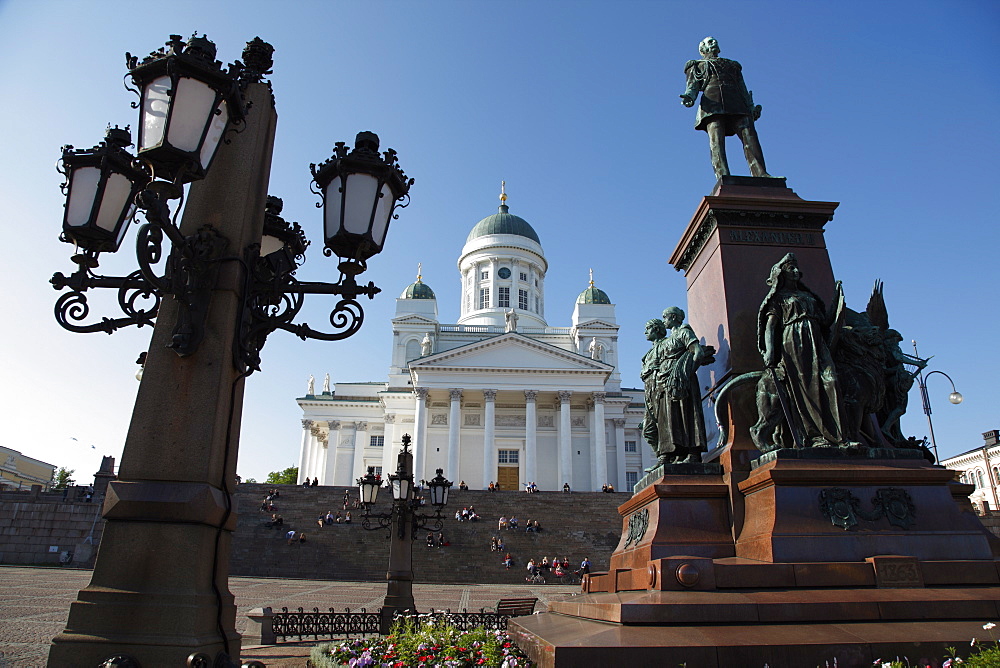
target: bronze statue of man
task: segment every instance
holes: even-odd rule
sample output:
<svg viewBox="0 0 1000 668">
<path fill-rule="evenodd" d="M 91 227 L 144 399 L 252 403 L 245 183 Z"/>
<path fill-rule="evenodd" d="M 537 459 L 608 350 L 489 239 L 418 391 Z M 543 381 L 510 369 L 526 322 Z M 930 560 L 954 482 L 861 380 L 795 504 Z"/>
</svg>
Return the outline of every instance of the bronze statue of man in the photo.
<svg viewBox="0 0 1000 668">
<path fill-rule="evenodd" d="M 706 435 L 697 375 L 697 368 L 710 359 L 715 349 L 702 346 L 690 326 L 684 323 L 685 312 L 677 307 L 670 307 L 663 311 L 663 320 L 652 320 L 647 323 L 646 335 L 652 344 L 651 350 L 644 356 L 641 376 L 646 386 L 646 414 L 643 425 L 643 435 L 657 453 L 657 465 L 701 462 L 701 453 L 706 450 Z"/>
<path fill-rule="evenodd" d="M 712 164 L 717 178 L 730 174 L 725 149 L 726 136 L 738 135 L 742 141 L 746 158 L 752 177 L 768 177 L 761 148 L 754 124 L 761 114 L 761 106 L 754 104 L 751 92 L 747 90 L 742 74 L 742 68 L 738 62 L 719 57 L 720 49 L 715 37 L 707 37 L 699 43 L 700 60 L 689 60 L 684 67 L 687 80 L 686 90 L 679 96 L 686 107 L 694 106 L 698 93 L 702 93 L 694 129 L 706 131 L 709 137 Z"/>
</svg>

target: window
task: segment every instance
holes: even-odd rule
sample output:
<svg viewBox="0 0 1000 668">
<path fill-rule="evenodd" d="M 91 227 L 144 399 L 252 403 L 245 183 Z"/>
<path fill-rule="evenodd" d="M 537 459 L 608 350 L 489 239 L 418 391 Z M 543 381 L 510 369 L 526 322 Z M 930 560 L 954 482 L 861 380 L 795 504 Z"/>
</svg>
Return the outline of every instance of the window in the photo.
<svg viewBox="0 0 1000 668">
<path fill-rule="evenodd" d="M 483 280 L 488 280 L 489 278 L 489 272 L 487 271 L 482 271 L 480 275 L 482 281 Z"/>
<path fill-rule="evenodd" d="M 524 310 L 528 310 L 528 294 L 527 290 L 520 289 L 518 292 L 518 308 Z"/>
<path fill-rule="evenodd" d="M 384 447 L 384 435 L 370 435 L 370 440 L 369 447 Z"/>
<path fill-rule="evenodd" d="M 534 281 L 535 287 L 538 288 L 539 286 L 539 282 L 537 278 Z"/>
<path fill-rule="evenodd" d="M 519 464 L 519 450 L 498 450 L 498 462 L 501 464 Z"/>
<path fill-rule="evenodd" d="M 479 292 L 479 308 L 482 309 L 489 308 L 490 292 L 489 288 L 481 288 Z"/>
<path fill-rule="evenodd" d="M 519 277 L 520 281 L 525 281 L 525 283 L 528 279 L 528 276 L 526 272 L 519 272 Z"/>
<path fill-rule="evenodd" d="M 977 483 L 977 487 L 979 488 L 983 488 L 985 487 L 984 482 L 984 480 L 982 472 L 977 470 L 976 473 Z"/>
<path fill-rule="evenodd" d="M 498 300 L 497 307 L 510 307 L 510 287 L 498 287 Z"/>
<path fill-rule="evenodd" d="M 627 489 L 631 489 L 637 484 L 638 480 L 638 472 L 630 471 L 626 473 L 626 483 Z"/>
<path fill-rule="evenodd" d="M 374 466 L 374 472 L 376 476 L 381 476 L 382 472 L 382 466 Z"/>
<path fill-rule="evenodd" d="M 637 445 L 636 441 L 632 441 L 626 440 L 624 443 L 624 452 L 629 453 L 633 453 L 637 452 Z"/>
</svg>

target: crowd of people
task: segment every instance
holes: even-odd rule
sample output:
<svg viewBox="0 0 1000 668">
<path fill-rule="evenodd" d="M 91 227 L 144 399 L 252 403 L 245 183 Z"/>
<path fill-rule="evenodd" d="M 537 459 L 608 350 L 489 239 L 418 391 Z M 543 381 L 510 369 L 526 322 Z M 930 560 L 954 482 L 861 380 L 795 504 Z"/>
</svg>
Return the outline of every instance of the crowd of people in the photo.
<svg viewBox="0 0 1000 668">
<path fill-rule="evenodd" d="M 471 505 L 455 512 L 455 519 L 460 522 L 469 521 L 477 521 L 481 518 L 476 512 L 473 506 Z"/>
<path fill-rule="evenodd" d="M 564 556 L 561 560 L 554 556 L 551 561 L 544 555 L 539 562 L 530 558 L 525 568 L 528 572 L 527 582 L 545 583 L 548 577 L 561 578 L 568 576 L 575 576 L 580 578 L 591 572 L 591 563 L 588 557 L 584 557 L 578 570 L 572 570 L 569 558 Z"/>
</svg>

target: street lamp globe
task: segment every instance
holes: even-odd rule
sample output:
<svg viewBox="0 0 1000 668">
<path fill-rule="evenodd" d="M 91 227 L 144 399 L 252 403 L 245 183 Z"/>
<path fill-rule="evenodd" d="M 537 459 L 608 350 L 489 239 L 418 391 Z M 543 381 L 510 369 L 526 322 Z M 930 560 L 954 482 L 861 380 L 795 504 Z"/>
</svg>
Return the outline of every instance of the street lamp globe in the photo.
<svg viewBox="0 0 1000 668">
<path fill-rule="evenodd" d="M 344 142 L 336 142 L 333 156 L 323 164 L 310 166 L 322 203 L 316 206 L 324 206 L 324 236 L 327 255 L 334 254 L 345 260 L 348 268 L 353 268 L 355 274 L 364 271 L 366 260 L 382 251 L 389 224 L 399 201 L 404 200 L 413 181 L 407 178 L 398 165 L 395 151 L 389 149 L 381 155 L 378 151 L 380 138 L 374 133 L 366 131 L 357 134 L 354 149 L 349 152 Z"/>
<path fill-rule="evenodd" d="M 363 477 L 358 479 L 357 483 L 359 487 L 360 501 L 367 508 L 375 503 L 380 485 L 380 481 L 374 472 L 374 467 L 368 467 L 367 474 Z"/>
<path fill-rule="evenodd" d="M 240 91 L 233 72 L 223 70 L 221 63 L 215 60 L 216 46 L 206 38 L 194 36 L 185 43 L 179 35 L 172 35 L 166 46 L 144 58 L 141 63 L 137 57 L 126 54 L 129 74 L 141 93 L 138 153 L 154 167 L 157 176 L 181 184 L 203 178 L 208 170 L 220 141 L 230 121 L 240 122 L 244 114 Z"/>
<path fill-rule="evenodd" d="M 961 403 L 964 398 L 962 394 L 956 391 L 949 394 L 949 401 L 953 404 L 957 405 Z"/>
<path fill-rule="evenodd" d="M 439 468 L 436 471 L 436 476 L 428 482 L 431 504 L 436 507 L 441 507 L 446 506 L 450 487 L 454 484 L 443 477 L 443 469 Z"/>
<path fill-rule="evenodd" d="M 131 135 L 128 129 L 121 129 L 117 127 L 107 129 L 105 140 L 93 148 L 76 150 L 71 146 L 64 146 L 59 171 L 67 178 L 62 188 L 66 194 L 62 240 L 94 253 L 117 251 L 135 211 L 136 194 L 150 181 L 148 175 L 135 165 L 134 158 L 124 148 L 132 144 Z"/>
</svg>

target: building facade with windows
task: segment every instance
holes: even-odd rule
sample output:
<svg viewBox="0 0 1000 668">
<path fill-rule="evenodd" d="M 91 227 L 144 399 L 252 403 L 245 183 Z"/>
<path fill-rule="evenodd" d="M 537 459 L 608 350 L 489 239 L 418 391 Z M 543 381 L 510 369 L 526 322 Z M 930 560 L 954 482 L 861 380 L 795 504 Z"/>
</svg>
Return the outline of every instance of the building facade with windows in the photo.
<svg viewBox="0 0 1000 668">
<path fill-rule="evenodd" d="M 960 482 L 975 485 L 976 489 L 968 498 L 981 509 L 1000 509 L 1000 430 L 991 430 L 983 434 L 984 441 L 983 445 L 950 458 L 941 461 L 942 465 L 949 469 L 956 471 Z"/>
<path fill-rule="evenodd" d="M 3 462 L 0 466 L 0 489 L 27 489 L 36 484 L 42 486 L 43 491 L 48 491 L 56 468 L 55 466 L 27 456 L 16 450 L 0 446 L 0 458 Z"/>
<path fill-rule="evenodd" d="M 573 490 L 596 491 L 608 482 L 620 490 L 630 489 L 653 462 L 649 447 L 639 447 L 644 391 L 621 388 L 617 354 L 618 334 L 614 303 L 593 282 L 572 302 L 557 305 L 572 311 L 568 327 L 549 326 L 546 317 L 545 277 L 549 268 L 537 233 L 526 220 L 510 213 L 503 193 L 498 212 L 479 221 L 470 232 L 457 260 L 462 289 L 457 322 L 451 324 L 440 321 L 436 296 L 420 275 L 397 299 L 388 379 L 380 382 L 342 383 L 296 399 L 303 412 L 299 479 L 318 478 L 321 485 L 351 485 L 371 466 L 386 474 L 393 472 L 403 433 L 413 436 L 415 479 L 430 480 L 439 467 L 456 485 L 463 481 L 475 490 L 495 482 L 505 489 L 518 489 L 533 481 L 542 490 L 558 490 L 567 482 Z"/>
</svg>

